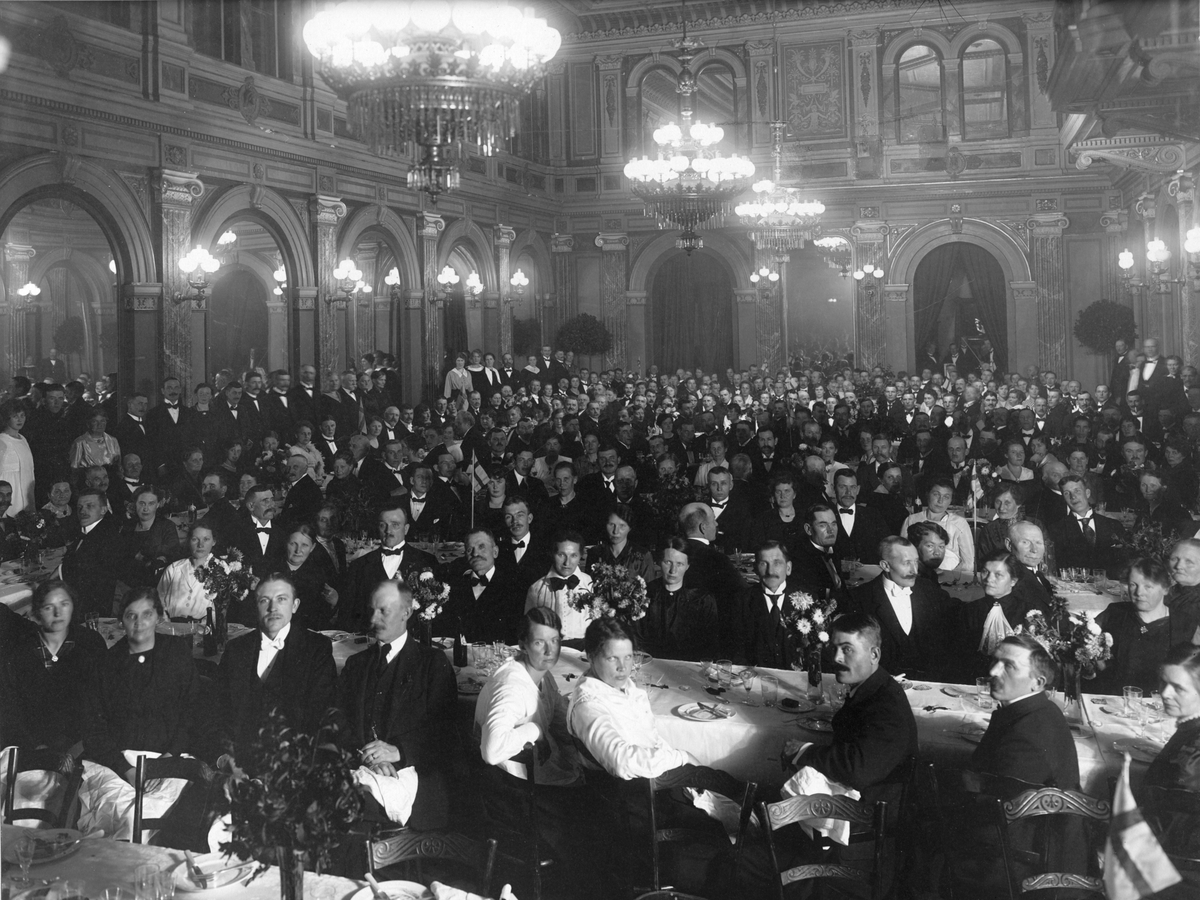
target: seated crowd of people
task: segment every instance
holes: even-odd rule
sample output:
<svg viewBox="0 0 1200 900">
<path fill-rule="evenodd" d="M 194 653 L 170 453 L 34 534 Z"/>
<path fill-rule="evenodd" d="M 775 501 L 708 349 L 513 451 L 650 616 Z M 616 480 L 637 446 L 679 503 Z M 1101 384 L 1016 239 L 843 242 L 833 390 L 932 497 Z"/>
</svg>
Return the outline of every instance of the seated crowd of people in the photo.
<svg viewBox="0 0 1200 900">
<path fill-rule="evenodd" d="M 196 755 L 232 777 L 271 708 L 308 730 L 336 709 L 345 745 L 360 755 L 368 819 L 432 829 L 462 823 L 480 767 L 489 818 L 504 823 L 520 805 L 525 765 L 513 759 L 528 742 L 537 747 L 542 827 L 555 853 L 578 861 L 565 877 L 580 897 L 627 878 L 576 824 L 580 798 L 627 816 L 637 811 L 597 779 L 655 778 L 682 819 L 694 814 L 682 789 L 699 781 L 735 795 L 737 782 L 666 743 L 632 674 L 634 654 L 770 668 L 803 667 L 782 612 L 796 590 L 837 600 L 825 667 L 850 693 L 833 720 L 833 744 L 789 742 L 783 758 L 870 798 L 891 798 L 918 750 L 913 713 L 894 676 L 967 684 L 986 676 L 999 707 L 971 763 L 985 777 L 1081 789 L 1075 745 L 1061 712 L 1045 695 L 1059 676 L 1043 645 L 1016 630 L 1033 610 L 1052 614 L 1053 576 L 1064 569 L 1102 570 L 1128 594 L 1096 617 L 1113 650 L 1089 691 L 1160 690 L 1164 711 L 1180 724 L 1146 781 L 1200 791 L 1200 524 L 1193 519 L 1199 498 L 1200 390 L 1195 371 L 1148 340 L 1092 392 L 1049 371 L 1002 374 L 976 360 L 970 372 L 932 358 L 920 374 L 895 374 L 826 358 L 738 373 L 589 371 L 547 346 L 518 370 L 510 355 L 461 354 L 433 403 L 404 404 L 394 358 L 377 352 L 342 374 L 253 370 L 195 386 L 189 406 L 178 378 L 166 378 L 153 408 L 145 394 L 93 394 L 85 376 L 66 385 L 17 379 L 0 409 L 0 559 L 22 556 L 32 527 L 44 546 L 66 548 L 59 571 L 36 587 L 28 620 L 4 608 L 0 747 L 48 748 L 85 765 L 85 792 L 126 802 L 135 752 Z M 455 678 L 446 653 L 409 633 L 415 598 L 404 579 L 429 570 L 450 587 L 446 608 L 426 628 L 434 636 L 520 647 L 487 681 L 468 728 L 458 723 Z M 231 549 L 255 574 L 255 588 L 229 615 L 253 630 L 228 642 L 218 666 L 193 659 L 192 638 L 155 632 L 162 620 L 205 621 L 215 598 L 195 571 Z M 599 564 L 620 565 L 646 582 L 649 607 L 638 621 L 592 620 L 569 602 Z M 552 673 L 563 645 L 584 649 L 590 666 L 567 703 Z M 374 641 L 337 673 L 328 628 L 368 635 Z M 117 614 L 126 633 L 110 650 L 87 621 Z M 444 564 L 415 543 L 462 542 L 462 556 Z M 112 834 L 129 827 L 97 801 L 88 812 Z M 193 830 L 213 798 L 184 796 Z M 857 564 L 878 565 L 879 577 L 851 587 Z M 974 599 L 952 597 L 948 583 L 978 581 Z"/>
</svg>

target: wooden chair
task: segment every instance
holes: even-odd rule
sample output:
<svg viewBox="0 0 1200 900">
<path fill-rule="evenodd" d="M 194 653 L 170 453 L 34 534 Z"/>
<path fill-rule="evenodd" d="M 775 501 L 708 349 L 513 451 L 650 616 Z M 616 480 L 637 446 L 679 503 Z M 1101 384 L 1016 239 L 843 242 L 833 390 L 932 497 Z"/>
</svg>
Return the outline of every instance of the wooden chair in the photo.
<svg viewBox="0 0 1200 900">
<path fill-rule="evenodd" d="M 521 817 L 522 828 L 517 830 L 493 823 L 488 824 L 497 841 L 499 856 L 514 863 L 529 879 L 527 889 L 533 900 L 541 900 L 543 873 L 552 868 L 556 860 L 546 855 L 541 843 L 537 807 L 537 772 L 538 762 L 536 748 L 533 743 L 526 743 L 522 751 L 513 756 L 512 760 L 524 766 L 528 776 L 523 783 L 525 804 Z M 522 896 L 527 891 L 519 891 Z"/>
<path fill-rule="evenodd" d="M 836 879 L 868 885 L 872 900 L 880 900 L 884 892 L 885 841 L 887 837 L 887 802 L 879 801 L 872 807 L 860 801 L 825 794 L 792 797 L 775 803 L 759 804 L 760 816 L 763 822 L 773 870 L 778 876 L 778 899 L 784 900 L 787 885 L 820 879 Z M 861 869 L 832 862 L 805 863 L 786 869 L 781 868 L 775 840 L 775 832 L 809 818 L 837 819 L 849 822 L 852 830 L 859 825 L 860 834 L 873 842 L 872 868 L 870 874 Z"/>
<path fill-rule="evenodd" d="M 211 768 L 201 760 L 187 757 L 152 757 L 138 755 L 135 771 L 132 844 L 141 844 L 143 830 L 155 830 L 162 827 L 166 817 L 145 818 L 143 814 L 147 783 L 157 779 L 182 779 L 189 782 L 208 784 L 214 778 Z"/>
<path fill-rule="evenodd" d="M 453 831 L 418 831 L 407 828 L 377 830 L 368 835 L 366 845 L 368 868 L 373 875 L 381 868 L 409 863 L 417 863 L 417 881 L 425 882 L 419 867 L 422 861 L 432 859 L 448 860 L 463 864 L 472 871 L 474 881 L 473 890 L 485 896 L 492 894 L 497 845 L 495 838 L 479 841 Z"/>
<path fill-rule="evenodd" d="M 32 820 L 43 822 L 53 828 L 68 828 L 75 824 L 78 814 L 78 797 L 83 778 L 83 768 L 82 761 L 48 749 L 19 749 L 13 746 L 10 751 L 5 792 L 4 823 L 10 825 L 17 821 Z M 57 811 L 41 807 L 15 808 L 16 798 L 16 784 L 19 775 L 28 772 L 40 772 L 58 775 L 63 782 L 63 792 Z"/>
<path fill-rule="evenodd" d="M 1086 831 L 1089 826 L 1094 833 L 1088 843 L 1087 858 L 1095 861 L 1099 858 L 1111 813 L 1111 803 L 1078 792 L 1049 787 L 1041 787 L 1026 791 L 1002 803 L 1003 823 L 1001 849 L 1012 900 L 1029 892 L 1068 889 L 1076 892 L 1088 892 L 1104 898 L 1105 890 L 1102 878 L 1083 873 L 1046 871 L 1051 866 L 1052 838 L 1056 830 L 1045 826 L 1035 838 L 1033 850 L 1022 850 L 1013 846 L 1010 833 L 1014 824 L 1042 817 L 1072 817 L 1067 822 L 1081 820 Z M 1038 873 L 1021 879 L 1015 867 L 1019 861 L 1037 869 Z M 1060 838 L 1063 830 L 1057 829 Z"/>
<path fill-rule="evenodd" d="M 1152 786 L 1145 789 L 1145 801 L 1142 807 L 1143 815 L 1162 844 L 1163 848 L 1179 871 L 1200 871 L 1200 839 L 1193 836 L 1200 836 L 1200 792 L 1183 789 Z M 1183 847 L 1176 846 L 1174 840 L 1177 836 L 1186 840 L 1191 837 L 1193 842 Z"/>
</svg>

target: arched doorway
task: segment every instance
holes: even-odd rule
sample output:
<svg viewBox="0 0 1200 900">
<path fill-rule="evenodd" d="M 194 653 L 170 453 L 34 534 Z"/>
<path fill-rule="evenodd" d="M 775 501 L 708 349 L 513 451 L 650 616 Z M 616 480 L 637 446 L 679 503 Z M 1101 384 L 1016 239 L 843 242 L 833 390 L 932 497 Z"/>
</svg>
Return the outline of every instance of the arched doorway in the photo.
<svg viewBox="0 0 1200 900">
<path fill-rule="evenodd" d="M 698 366 L 707 371 L 722 371 L 735 364 L 733 306 L 733 280 L 727 265 L 714 253 L 697 252 L 689 256 L 681 251 L 675 251 L 663 259 L 653 277 L 649 294 L 648 339 L 652 362 L 663 372 L 671 372 L 680 367 L 691 369 Z"/>
<path fill-rule="evenodd" d="M 236 265 L 224 272 L 212 291 L 209 303 L 208 330 L 208 366 L 213 373 L 228 368 L 238 377 L 249 367 L 253 352 L 256 365 L 262 365 L 265 360 L 261 349 L 268 347 L 268 324 L 267 289 L 262 280 L 247 268 Z"/>
<path fill-rule="evenodd" d="M 918 263 L 913 280 L 913 306 L 915 347 L 919 353 L 932 343 L 939 358 L 945 353 L 950 343 L 965 344 L 978 356 L 982 354 L 983 340 L 990 340 L 997 369 L 1006 372 L 1008 359 L 1008 328 L 1007 287 L 1003 269 L 994 256 L 984 248 L 966 241 L 955 241 L 932 250 Z"/>
</svg>

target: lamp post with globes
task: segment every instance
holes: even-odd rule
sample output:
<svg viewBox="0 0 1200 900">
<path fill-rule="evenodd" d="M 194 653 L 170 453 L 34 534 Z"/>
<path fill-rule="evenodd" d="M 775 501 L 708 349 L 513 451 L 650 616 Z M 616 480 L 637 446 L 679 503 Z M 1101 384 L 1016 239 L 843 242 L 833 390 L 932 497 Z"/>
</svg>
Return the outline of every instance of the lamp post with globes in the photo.
<svg viewBox="0 0 1200 900">
<path fill-rule="evenodd" d="M 193 297 L 202 302 L 211 285 L 207 276 L 217 272 L 222 263 L 199 244 L 179 260 L 179 268 L 187 277 L 189 288 L 188 292 L 176 292 L 172 297 L 173 302 L 180 304 Z"/>
</svg>

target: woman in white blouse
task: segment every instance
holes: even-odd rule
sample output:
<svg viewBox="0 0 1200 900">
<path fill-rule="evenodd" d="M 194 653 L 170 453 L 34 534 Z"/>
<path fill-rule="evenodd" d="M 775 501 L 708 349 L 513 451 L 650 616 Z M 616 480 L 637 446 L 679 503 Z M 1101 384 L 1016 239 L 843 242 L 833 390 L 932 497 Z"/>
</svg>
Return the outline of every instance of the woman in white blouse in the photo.
<svg viewBox="0 0 1200 900">
<path fill-rule="evenodd" d="M 5 515 L 12 517 L 25 510 L 34 508 L 34 460 L 28 443 L 21 433 L 26 421 L 26 409 L 20 400 L 11 399 L 0 405 L 0 480 L 6 481 L 12 488 L 11 504 Z"/>
<path fill-rule="evenodd" d="M 481 757 L 487 765 L 485 805 L 490 821 L 513 830 L 526 831 L 526 766 L 512 759 L 530 742 L 539 756 L 536 770 L 539 835 L 552 847 L 560 860 L 575 859 L 588 848 L 581 846 L 578 819 L 579 804 L 588 802 L 576 751 L 566 728 L 566 703 L 550 670 L 558 662 L 561 648 L 561 620 L 551 608 L 536 607 L 528 611 L 521 621 L 517 656 L 503 664 L 486 683 L 475 706 L 475 728 L 479 737 Z"/>
<path fill-rule="evenodd" d="M 964 573 L 973 573 L 975 564 L 975 547 L 970 525 L 965 518 L 948 510 L 953 498 L 954 485 L 950 476 L 937 476 L 928 482 L 924 498 L 925 508 L 907 517 L 902 525 L 901 534 L 907 534 L 910 526 L 920 521 L 930 521 L 941 525 L 949 537 L 943 562 L 939 567 L 940 572 L 960 570 Z"/>
<path fill-rule="evenodd" d="M 188 539 L 189 557 L 172 563 L 163 571 L 158 584 L 158 592 L 167 615 L 173 618 L 203 619 L 207 610 L 212 606 L 213 598 L 195 576 L 195 569 L 209 563 L 215 541 L 211 527 L 197 521 L 188 528 Z"/>
</svg>

